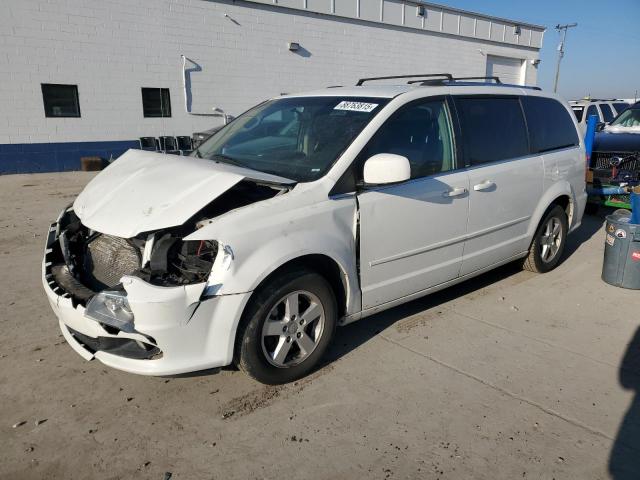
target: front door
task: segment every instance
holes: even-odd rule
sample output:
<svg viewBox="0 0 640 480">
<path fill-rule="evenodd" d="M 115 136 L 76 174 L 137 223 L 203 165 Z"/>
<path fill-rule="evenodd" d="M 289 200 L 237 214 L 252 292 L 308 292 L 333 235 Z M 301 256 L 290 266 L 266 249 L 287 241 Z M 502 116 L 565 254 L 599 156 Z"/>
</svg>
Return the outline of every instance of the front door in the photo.
<svg viewBox="0 0 640 480">
<path fill-rule="evenodd" d="M 420 291 L 456 278 L 460 272 L 469 205 L 467 173 L 457 167 L 449 106 L 444 99 L 432 99 L 414 102 L 402 108 L 387 120 L 364 150 L 359 161 L 363 161 L 378 153 L 392 153 L 408 157 L 411 167 L 411 180 L 398 184 L 366 188 L 358 194 L 360 218 L 360 268 L 363 308 L 374 307 Z"/>
</svg>

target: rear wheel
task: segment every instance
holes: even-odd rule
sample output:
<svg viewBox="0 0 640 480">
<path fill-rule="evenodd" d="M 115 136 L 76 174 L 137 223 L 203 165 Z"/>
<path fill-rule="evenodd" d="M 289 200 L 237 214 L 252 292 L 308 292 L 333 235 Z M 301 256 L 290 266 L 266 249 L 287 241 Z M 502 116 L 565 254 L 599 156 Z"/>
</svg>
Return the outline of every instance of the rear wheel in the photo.
<svg viewBox="0 0 640 480">
<path fill-rule="evenodd" d="M 319 362 L 327 348 L 333 335 L 337 321 L 337 310 L 335 297 L 331 287 L 321 275 L 309 270 L 294 270 L 282 274 L 256 292 L 248 305 L 237 335 L 238 342 L 235 351 L 235 362 L 238 367 L 254 379 L 267 384 L 279 384 L 293 381 L 310 373 Z"/>
<path fill-rule="evenodd" d="M 544 273 L 549 271 L 556 267 L 560 261 L 565 247 L 568 230 L 568 224 L 566 212 L 561 206 L 557 205 L 550 208 L 539 225 L 529 250 L 529 254 L 525 259 L 523 263 L 523 268 L 530 271 L 538 273 Z"/>
</svg>

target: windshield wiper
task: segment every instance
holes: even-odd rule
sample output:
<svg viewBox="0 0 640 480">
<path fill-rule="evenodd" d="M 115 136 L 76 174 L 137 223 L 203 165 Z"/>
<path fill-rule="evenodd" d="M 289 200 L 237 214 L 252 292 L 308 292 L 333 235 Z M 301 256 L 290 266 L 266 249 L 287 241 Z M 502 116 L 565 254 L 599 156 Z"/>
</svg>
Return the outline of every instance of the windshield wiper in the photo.
<svg viewBox="0 0 640 480">
<path fill-rule="evenodd" d="M 218 161 L 222 163 L 225 163 L 245 168 L 249 168 L 245 166 L 245 165 L 234 158 L 224 154 L 215 154 L 210 157 L 211 160 Z"/>
<path fill-rule="evenodd" d="M 196 149 L 194 152 L 194 156 L 198 158 L 203 158 L 201 153 L 200 153 L 199 149 Z"/>
</svg>

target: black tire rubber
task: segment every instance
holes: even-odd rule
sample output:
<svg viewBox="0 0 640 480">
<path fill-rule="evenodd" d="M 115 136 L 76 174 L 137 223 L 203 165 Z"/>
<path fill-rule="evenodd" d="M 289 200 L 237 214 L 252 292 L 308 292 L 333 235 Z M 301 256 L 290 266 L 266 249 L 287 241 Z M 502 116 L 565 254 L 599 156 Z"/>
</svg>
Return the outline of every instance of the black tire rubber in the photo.
<svg viewBox="0 0 640 480">
<path fill-rule="evenodd" d="M 531 271 L 537 273 L 545 273 L 554 269 L 561 261 L 566 244 L 568 229 L 568 221 L 566 212 L 560 205 L 553 205 L 546 212 L 537 228 L 536 233 L 529 249 L 529 253 L 525 258 L 522 265 L 525 270 Z M 539 243 L 542 236 L 544 227 L 549 220 L 555 216 L 560 220 L 562 231 L 562 241 L 556 256 L 549 262 L 544 262 L 541 257 Z"/>
<path fill-rule="evenodd" d="M 312 270 L 297 268 L 282 273 L 254 293 L 247 306 L 237 332 L 234 353 L 234 364 L 242 371 L 261 383 L 273 385 L 291 382 L 308 375 L 318 364 L 330 343 L 337 324 L 337 306 L 334 292 L 325 278 Z M 322 335 L 317 346 L 308 358 L 296 365 L 285 368 L 276 367 L 268 362 L 262 349 L 262 329 L 267 316 L 276 303 L 285 295 L 296 290 L 306 290 L 316 295 L 322 304 L 325 314 L 325 323 Z"/>
</svg>

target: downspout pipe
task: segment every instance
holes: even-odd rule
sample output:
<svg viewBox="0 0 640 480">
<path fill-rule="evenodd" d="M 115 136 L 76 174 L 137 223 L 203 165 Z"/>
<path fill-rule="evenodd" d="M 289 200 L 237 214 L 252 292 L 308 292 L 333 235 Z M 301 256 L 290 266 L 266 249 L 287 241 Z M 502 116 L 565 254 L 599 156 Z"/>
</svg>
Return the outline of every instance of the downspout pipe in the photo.
<svg viewBox="0 0 640 480">
<path fill-rule="evenodd" d="M 185 111 L 190 115 L 199 116 L 223 117 L 224 124 L 226 125 L 229 120 L 229 116 L 221 109 L 217 107 L 213 108 L 213 113 L 193 113 L 191 107 L 192 101 L 191 84 L 190 75 L 192 71 L 202 71 L 201 67 L 197 63 L 183 55 L 181 55 L 182 63 L 182 75 Z M 188 61 L 196 67 L 187 69 L 186 62 Z"/>
</svg>

